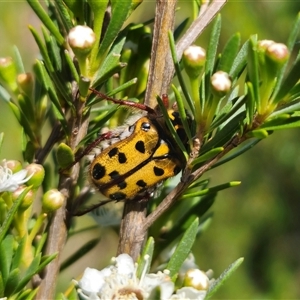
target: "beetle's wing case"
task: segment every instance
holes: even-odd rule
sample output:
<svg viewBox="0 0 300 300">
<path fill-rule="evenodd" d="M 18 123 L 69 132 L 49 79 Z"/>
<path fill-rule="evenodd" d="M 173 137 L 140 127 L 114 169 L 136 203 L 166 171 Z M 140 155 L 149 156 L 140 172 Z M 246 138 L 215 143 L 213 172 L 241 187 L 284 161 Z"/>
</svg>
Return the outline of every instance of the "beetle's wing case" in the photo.
<svg viewBox="0 0 300 300">
<path fill-rule="evenodd" d="M 100 154 L 103 150 L 120 141 L 127 138 L 128 137 L 133 133 L 134 129 L 134 125 L 137 121 L 139 119 L 143 116 L 147 114 L 146 113 L 141 111 L 140 113 L 132 115 L 127 119 L 125 124 L 117 127 L 113 129 L 109 129 L 108 127 L 104 127 L 101 131 L 100 134 L 107 134 L 105 133 L 110 132 L 113 137 L 109 139 L 105 139 L 98 144 L 97 146 L 92 149 L 89 155 L 87 155 L 87 159 L 91 162 L 95 159 L 96 156 Z"/>
</svg>

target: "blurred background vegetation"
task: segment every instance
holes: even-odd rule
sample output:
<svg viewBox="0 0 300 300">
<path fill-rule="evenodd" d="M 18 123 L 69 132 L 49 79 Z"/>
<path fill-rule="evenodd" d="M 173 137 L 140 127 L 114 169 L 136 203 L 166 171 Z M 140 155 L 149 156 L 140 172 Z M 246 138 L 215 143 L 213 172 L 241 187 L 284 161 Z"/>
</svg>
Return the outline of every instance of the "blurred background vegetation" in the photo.
<svg viewBox="0 0 300 300">
<path fill-rule="evenodd" d="M 235 180 L 243 181 L 240 186 L 220 193 L 210 213 L 214 215 L 213 221 L 204 235 L 200 237 L 194 247 L 194 253 L 200 268 L 206 270 L 210 268 L 214 270 L 216 277 L 232 262 L 239 257 L 245 257 L 244 263 L 223 287 L 214 295 L 213 299 L 300 299 L 300 153 L 300 128 L 275 133 L 241 157 L 206 174 L 214 184 Z M 272 39 L 278 42 L 286 42 L 292 24 L 300 8 L 300 1 L 229 1 L 221 12 L 222 16 L 221 49 L 228 38 L 236 32 L 240 32 L 243 43 L 251 35 L 257 33 L 260 39 Z M 22 54 L 26 69 L 30 72 L 32 63 L 38 55 L 38 49 L 27 27 L 29 23 L 39 28 L 40 21 L 36 18 L 25 1 L 0 1 L 0 57 L 11 56 L 13 44 L 17 46 Z M 20 150 L 21 136 L 20 128 L 11 112 L 4 102 L 0 102 L 0 131 L 5 133 L 5 139 L 0 155 L 0 159 L 22 159 Z M 109 253 L 108 248 L 116 249 L 116 233 L 110 229 L 101 229 L 102 239 L 101 244 L 90 253 L 105 261 L 116 253 Z M 155 1 L 145 1 L 135 12 L 133 22 L 145 21 L 153 17 Z M 191 12 L 191 1 L 178 1 L 182 10 L 178 14 L 178 22 Z M 89 256 L 80 260 L 82 270 L 86 266 L 96 266 Z M 92 219 L 85 215 L 77 221 L 87 226 L 92 224 Z M 76 273 L 71 270 L 61 273 L 68 282 Z M 206 47 L 208 32 L 200 38 L 197 44 Z M 72 250 L 72 246 L 67 244 L 66 251 Z M 93 234 L 100 234 L 96 230 Z"/>
</svg>

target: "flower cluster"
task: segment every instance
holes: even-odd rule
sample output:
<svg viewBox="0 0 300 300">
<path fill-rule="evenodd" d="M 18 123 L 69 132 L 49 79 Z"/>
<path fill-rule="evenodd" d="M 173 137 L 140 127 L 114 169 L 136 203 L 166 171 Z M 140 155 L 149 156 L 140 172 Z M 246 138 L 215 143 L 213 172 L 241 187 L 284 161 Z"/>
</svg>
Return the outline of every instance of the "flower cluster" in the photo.
<svg viewBox="0 0 300 300">
<path fill-rule="evenodd" d="M 149 263 L 145 264 L 144 270 L 140 278 L 137 277 L 137 269 L 138 265 L 134 263 L 131 257 L 127 254 L 122 254 L 114 259 L 115 264 L 100 271 L 90 268 L 86 269 L 82 278 L 76 283 L 78 295 L 82 299 L 204 299 L 206 295 L 209 285 L 209 280 L 205 273 L 199 270 L 190 270 L 186 273 L 186 277 L 184 281 L 185 286 L 175 290 L 175 286 L 168 274 L 168 270 L 145 274 Z M 149 262 L 149 257 L 145 255 L 146 262 Z"/>
</svg>

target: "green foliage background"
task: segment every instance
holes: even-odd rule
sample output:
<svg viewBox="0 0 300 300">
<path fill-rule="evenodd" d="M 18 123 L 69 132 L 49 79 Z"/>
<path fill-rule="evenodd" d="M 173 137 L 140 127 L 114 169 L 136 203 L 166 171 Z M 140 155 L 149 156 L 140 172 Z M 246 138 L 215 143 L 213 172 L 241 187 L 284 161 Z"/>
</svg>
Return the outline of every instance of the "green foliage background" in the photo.
<svg viewBox="0 0 300 300">
<path fill-rule="evenodd" d="M 241 157 L 207 174 L 215 184 L 233 180 L 242 180 L 241 186 L 220 193 L 211 211 L 214 215 L 213 221 L 208 229 L 194 246 L 194 253 L 201 269 L 212 268 L 217 276 L 232 262 L 239 257 L 245 257 L 244 263 L 225 285 L 214 295 L 213 299 L 300 299 L 300 217 L 300 187 L 299 183 L 300 173 L 300 129 L 293 130 L 277 132 L 269 138 Z M 300 1 L 285 1 L 230 1 L 222 11 L 222 30 L 221 37 L 224 42 L 234 33 L 240 31 L 243 43 L 251 34 L 258 33 L 259 39 L 272 39 L 278 42 L 286 42 L 292 24 L 300 7 Z M 31 24 L 38 28 L 39 21 L 35 17 L 25 1 L 13 2 L 0 2 L 0 57 L 10 56 L 12 45 L 16 45 L 23 56 L 27 70 L 38 55 L 38 50 L 26 25 Z M 21 154 L 18 149 L 21 141 L 20 129 L 7 105 L 0 101 L 0 130 L 6 133 L 0 159 L 21 159 Z M 154 16 L 154 1 L 145 1 L 135 14 L 137 21 L 146 20 Z M 101 238 L 107 247 L 114 242 L 114 232 L 106 231 Z M 185 12 L 190 9 L 190 1 L 179 1 L 180 6 Z M 198 44 L 205 46 L 207 42 L 205 33 Z M 82 217 L 81 222 L 90 221 L 88 217 Z M 88 261 L 81 264 L 87 265 Z"/>
</svg>

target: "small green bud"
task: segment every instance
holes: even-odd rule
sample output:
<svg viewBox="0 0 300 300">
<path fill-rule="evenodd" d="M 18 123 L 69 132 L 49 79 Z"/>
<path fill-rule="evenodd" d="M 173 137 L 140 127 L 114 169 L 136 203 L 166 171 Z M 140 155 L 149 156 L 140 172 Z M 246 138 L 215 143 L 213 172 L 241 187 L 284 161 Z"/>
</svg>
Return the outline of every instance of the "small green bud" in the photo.
<svg viewBox="0 0 300 300">
<path fill-rule="evenodd" d="M 194 45 L 193 45 L 184 50 L 182 58 L 184 67 L 188 76 L 194 79 L 200 76 L 201 73 L 206 60 L 206 51 L 202 47 Z"/>
<path fill-rule="evenodd" d="M 32 190 L 29 190 L 23 199 L 23 200 L 19 207 L 19 210 L 24 211 L 28 209 L 32 204 L 33 203 L 35 194 L 34 193 Z M 27 187 L 23 186 L 20 186 L 19 188 L 12 193 L 12 197 L 13 201 L 16 201 L 17 199 L 21 194 Z"/>
<path fill-rule="evenodd" d="M 79 25 L 71 29 L 68 35 L 68 42 L 70 46 L 74 52 L 76 56 L 85 54 L 86 55 L 90 52 L 95 42 L 96 38 L 95 34 L 91 28 L 87 26 L 83 26 Z"/>
<path fill-rule="evenodd" d="M 198 269 L 191 269 L 187 271 L 183 282 L 183 286 L 187 286 L 192 287 L 198 290 L 208 290 L 209 286 L 209 279 L 205 272 L 202 271 Z"/>
<path fill-rule="evenodd" d="M 221 97 L 225 96 L 230 90 L 231 88 L 231 80 L 228 74 L 228 73 L 222 71 L 218 71 L 212 75 L 211 80 L 211 86 L 213 91 L 216 96 Z"/>
<path fill-rule="evenodd" d="M 22 73 L 24 74 L 19 74 L 17 77 L 17 82 L 21 90 L 30 98 L 33 92 L 33 88 L 34 84 L 33 81 L 33 77 L 31 73 Z"/>
<path fill-rule="evenodd" d="M 43 211 L 47 213 L 52 212 L 58 209 L 62 206 L 65 199 L 62 193 L 60 192 L 56 189 L 51 189 L 44 194 L 42 198 L 42 205 Z"/>
<path fill-rule="evenodd" d="M 27 181 L 26 185 L 32 185 L 34 189 L 35 188 L 38 188 L 42 183 L 44 179 L 45 173 L 45 171 L 42 165 L 34 163 L 32 163 L 25 167 L 25 171 L 26 169 L 28 171 L 27 176 L 33 176 Z"/>
<path fill-rule="evenodd" d="M 11 57 L 6 57 L 8 58 L 0 58 L 0 82 L 3 84 L 5 84 L 14 92 L 18 91 L 17 90 L 17 86 L 16 79 L 17 73 L 16 69 L 15 64 Z"/>
<path fill-rule="evenodd" d="M 73 163 L 75 159 L 74 154 L 72 150 L 69 146 L 64 143 L 62 143 L 58 146 L 56 155 L 58 163 L 60 167 L 60 168 L 65 169 L 69 167 Z"/>
<path fill-rule="evenodd" d="M 21 162 L 16 160 L 7 160 L 6 163 L 6 167 L 10 169 L 13 173 L 15 173 L 23 169 Z"/>
</svg>

